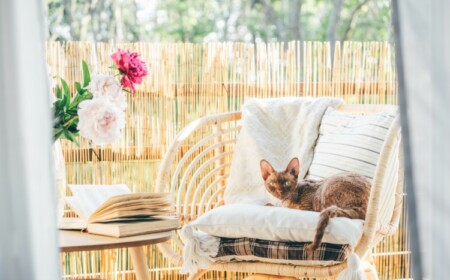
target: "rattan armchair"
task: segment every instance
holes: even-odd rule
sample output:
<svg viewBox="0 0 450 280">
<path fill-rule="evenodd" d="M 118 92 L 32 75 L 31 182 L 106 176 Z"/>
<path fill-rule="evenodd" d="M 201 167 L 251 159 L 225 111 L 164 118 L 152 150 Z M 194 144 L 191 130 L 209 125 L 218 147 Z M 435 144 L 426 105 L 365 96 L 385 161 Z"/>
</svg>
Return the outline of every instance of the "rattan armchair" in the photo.
<svg viewBox="0 0 450 280">
<path fill-rule="evenodd" d="M 172 192 L 177 212 L 183 223 L 188 223 L 203 213 L 224 204 L 223 195 L 226 185 L 227 175 L 229 171 L 233 154 L 234 145 L 240 128 L 241 112 L 235 112 L 208 116 L 201 118 L 185 127 L 175 138 L 162 161 L 156 183 L 157 191 Z M 354 250 L 358 256 L 372 263 L 371 250 L 384 236 L 392 234 L 397 230 L 401 211 L 404 192 L 403 187 L 403 163 L 399 117 L 396 117 L 390 128 L 381 153 L 374 177 L 367 214 L 362 237 Z M 254 274 L 249 279 L 272 279 L 276 276 L 300 278 L 307 277 L 327 278 L 336 276 L 347 266 L 347 262 L 326 266 L 304 266 L 266 263 L 259 262 L 214 263 L 211 270 L 246 272 L 262 274 L 256 278 Z M 159 248 L 165 256 L 169 258 L 174 265 L 181 265 L 183 261 L 181 254 L 183 246 L 182 241 L 177 234 L 170 243 L 158 244 Z M 343 105 L 338 110 L 359 114 L 375 113 L 381 111 L 397 111 L 397 107 L 388 105 Z M 376 270 L 372 266 L 366 269 L 369 279 L 376 279 Z M 194 279 L 201 277 L 206 271 L 197 272 Z"/>
</svg>

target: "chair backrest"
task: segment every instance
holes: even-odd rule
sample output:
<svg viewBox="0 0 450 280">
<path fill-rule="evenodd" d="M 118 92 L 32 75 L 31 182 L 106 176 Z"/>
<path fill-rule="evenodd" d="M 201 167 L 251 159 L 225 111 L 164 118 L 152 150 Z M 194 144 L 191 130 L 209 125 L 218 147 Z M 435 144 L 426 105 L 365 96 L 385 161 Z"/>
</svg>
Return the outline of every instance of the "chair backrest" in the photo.
<svg viewBox="0 0 450 280">
<path fill-rule="evenodd" d="M 379 112 L 388 112 L 392 113 L 396 116 L 390 127 L 387 135 L 378 161 L 372 186 L 368 210 L 367 212 L 363 236 L 355 250 L 362 256 L 377 242 L 385 235 L 392 234 L 397 230 L 401 212 L 404 193 L 404 185 L 403 174 L 404 170 L 403 163 L 403 151 L 401 145 L 401 134 L 398 107 L 390 105 L 343 105 L 339 110 L 356 114 L 371 114 Z"/>
<path fill-rule="evenodd" d="M 175 138 L 162 161 L 156 182 L 156 191 L 167 191 L 172 193 L 177 211 L 183 222 L 188 222 L 205 212 L 215 207 L 223 204 L 223 194 L 232 159 L 235 142 L 240 129 L 241 112 L 235 112 L 208 116 L 202 118 L 186 126 Z"/>
</svg>

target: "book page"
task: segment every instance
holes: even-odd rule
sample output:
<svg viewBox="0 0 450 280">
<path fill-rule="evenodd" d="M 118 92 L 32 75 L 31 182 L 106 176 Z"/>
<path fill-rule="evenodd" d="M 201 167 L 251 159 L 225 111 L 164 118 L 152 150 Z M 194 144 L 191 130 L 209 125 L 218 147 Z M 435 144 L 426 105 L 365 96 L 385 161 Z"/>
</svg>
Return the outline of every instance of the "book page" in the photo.
<svg viewBox="0 0 450 280">
<path fill-rule="evenodd" d="M 78 213 L 76 209 L 72 209 L 75 211 L 82 217 L 88 220 L 92 213 L 102 204 L 110 197 L 125 194 L 132 193 L 127 186 L 123 184 L 120 185 L 69 185 L 70 188 L 76 200 L 76 204 L 79 212 Z"/>
<path fill-rule="evenodd" d="M 91 223 L 103 222 L 107 222 L 120 219 L 123 220 L 133 217 L 137 218 L 140 217 L 147 219 L 153 216 L 158 216 L 169 215 L 173 214 L 173 212 L 153 210 L 142 211 L 136 210 L 135 210 L 120 209 L 113 212 L 111 212 L 105 213 L 99 216 L 93 215 L 95 216 L 91 216 L 88 222 Z"/>
<path fill-rule="evenodd" d="M 87 228 L 87 222 L 81 218 L 63 218 L 58 221 L 58 229 L 69 230 L 82 230 Z"/>
<path fill-rule="evenodd" d="M 122 195 L 110 198 L 106 201 L 99 207 L 97 209 L 93 215 L 101 214 L 106 211 L 111 211 L 115 209 L 120 209 L 123 207 L 128 207 L 133 206 L 137 209 L 138 208 L 150 208 L 154 209 L 171 208 L 173 204 L 171 202 L 170 197 L 162 198 L 152 198 L 150 193 L 134 193 L 132 194 Z"/>
<path fill-rule="evenodd" d="M 69 197 L 66 197 L 64 198 L 69 207 L 82 219 L 86 222 L 88 221 L 88 217 L 86 216 L 85 215 L 79 205 L 78 202 L 77 198 L 73 196 Z"/>
<path fill-rule="evenodd" d="M 112 207 L 108 209 L 104 209 L 103 211 L 99 212 L 96 211 L 95 213 L 91 215 L 90 219 L 94 219 L 96 220 L 101 219 L 104 215 L 108 215 L 114 212 L 121 211 L 127 211 L 136 213 L 138 215 L 146 215 L 158 213 L 172 213 L 174 212 L 173 207 L 149 207 L 148 205 L 140 204 L 127 204 L 129 205 L 124 205 L 120 207 Z"/>
</svg>

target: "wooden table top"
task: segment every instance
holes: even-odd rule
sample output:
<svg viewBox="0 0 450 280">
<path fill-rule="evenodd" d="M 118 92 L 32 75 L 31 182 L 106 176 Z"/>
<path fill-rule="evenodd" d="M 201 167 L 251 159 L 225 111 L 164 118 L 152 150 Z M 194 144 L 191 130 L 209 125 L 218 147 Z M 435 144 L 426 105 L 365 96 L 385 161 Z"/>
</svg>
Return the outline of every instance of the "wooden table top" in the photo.
<svg viewBox="0 0 450 280">
<path fill-rule="evenodd" d="M 92 250 L 96 250 L 120 248 L 141 246 L 159 243 L 169 240 L 172 236 L 172 231 L 168 231 L 135 236 L 119 238 L 90 234 L 85 232 L 66 230 L 59 230 L 59 247 L 61 252 L 87 251 Z"/>
</svg>

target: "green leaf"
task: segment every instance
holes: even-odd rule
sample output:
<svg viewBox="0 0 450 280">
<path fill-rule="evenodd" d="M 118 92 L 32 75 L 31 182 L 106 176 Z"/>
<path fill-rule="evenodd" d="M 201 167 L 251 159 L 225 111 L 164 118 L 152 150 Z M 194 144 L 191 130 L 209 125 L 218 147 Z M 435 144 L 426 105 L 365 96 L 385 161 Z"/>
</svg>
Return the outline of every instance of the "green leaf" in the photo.
<svg viewBox="0 0 450 280">
<path fill-rule="evenodd" d="M 89 85 L 90 81 L 90 74 L 89 69 L 87 64 L 83 59 L 82 63 L 83 77 L 83 87 L 87 87 Z"/>
<path fill-rule="evenodd" d="M 93 95 L 89 91 L 83 90 L 85 93 L 81 95 L 82 94 L 76 94 L 73 99 L 70 105 L 67 109 L 69 111 L 71 111 L 73 109 L 78 110 L 79 105 L 82 101 L 87 100 L 89 100 L 93 98 Z"/>
<path fill-rule="evenodd" d="M 71 95 L 70 89 L 67 83 L 64 79 L 61 78 L 61 81 L 64 93 L 64 103 L 67 108 L 70 103 Z"/>
<path fill-rule="evenodd" d="M 60 86 L 58 84 L 56 87 L 56 93 L 57 99 L 60 99 L 58 100 L 62 99 L 62 90 Z"/>
<path fill-rule="evenodd" d="M 72 141 L 74 140 L 74 138 L 71 132 L 67 130 L 63 130 L 64 137 L 69 140 Z"/>
<path fill-rule="evenodd" d="M 81 94 L 81 90 L 82 92 L 83 90 L 80 83 L 78 82 L 76 82 L 74 83 L 76 91 Z"/>
<path fill-rule="evenodd" d="M 81 96 L 80 97 L 80 102 L 85 100 L 89 100 L 93 98 L 93 94 L 87 91 L 86 94 L 85 94 Z"/>
<path fill-rule="evenodd" d="M 56 128 L 62 126 L 62 117 L 59 115 L 55 114 L 55 116 L 53 120 L 53 126 Z"/>
<path fill-rule="evenodd" d="M 54 132 L 53 138 L 54 140 L 55 141 L 60 138 L 64 131 L 63 129 L 56 129 Z"/>
<path fill-rule="evenodd" d="M 78 141 L 74 139 L 73 142 L 78 146 L 76 147 L 80 147 L 80 145 Z"/>
<path fill-rule="evenodd" d="M 63 110 L 65 110 L 66 103 L 69 103 L 70 101 L 69 102 L 67 98 L 64 94 L 62 101 L 61 102 L 61 110 L 65 111 Z"/>
<path fill-rule="evenodd" d="M 56 116 L 64 113 L 64 107 L 65 101 L 63 97 L 62 96 L 56 100 L 53 105 L 53 107 L 54 115 Z"/>
<path fill-rule="evenodd" d="M 73 108 L 69 109 L 67 112 L 69 115 L 76 116 L 78 113 L 77 109 Z"/>
<path fill-rule="evenodd" d="M 77 124 L 78 126 L 78 121 L 76 121 L 70 125 L 67 129 L 72 133 L 78 133 Z"/>
<path fill-rule="evenodd" d="M 66 119 L 64 124 L 62 125 L 65 127 L 67 127 L 71 125 L 78 120 L 78 116 L 72 116 L 68 115 L 68 119 Z"/>
<path fill-rule="evenodd" d="M 67 130 L 64 130 L 63 133 L 64 138 L 68 139 L 69 141 L 74 142 L 78 147 L 79 145 L 79 144 L 75 139 L 76 134 L 71 132 Z"/>
<path fill-rule="evenodd" d="M 78 94 L 76 94 L 68 108 L 67 112 L 69 113 L 74 110 L 77 110 L 79 103 L 82 97 Z M 73 115 L 77 115 L 75 114 L 77 113 L 73 114 Z"/>
</svg>

